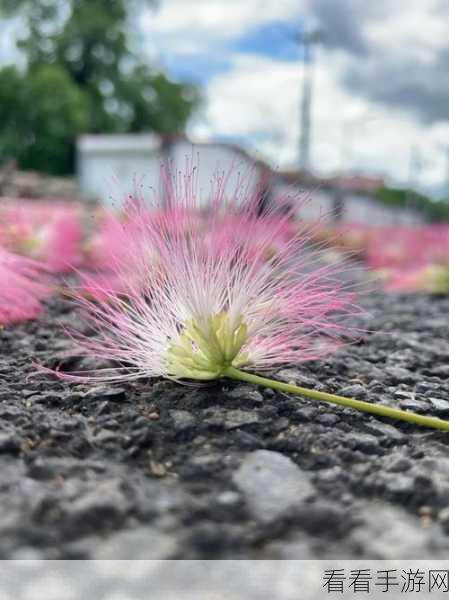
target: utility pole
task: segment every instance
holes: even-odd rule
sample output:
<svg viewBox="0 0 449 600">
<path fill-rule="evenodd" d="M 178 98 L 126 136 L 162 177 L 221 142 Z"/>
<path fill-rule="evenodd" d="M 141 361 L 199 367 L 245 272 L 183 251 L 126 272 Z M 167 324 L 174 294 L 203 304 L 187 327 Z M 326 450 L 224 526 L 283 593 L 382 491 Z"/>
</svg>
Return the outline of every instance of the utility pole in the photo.
<svg viewBox="0 0 449 600">
<path fill-rule="evenodd" d="M 297 38 L 303 49 L 303 65 L 302 92 L 300 108 L 300 125 L 299 148 L 299 165 L 300 169 L 305 171 L 309 170 L 310 166 L 311 130 L 311 112 L 312 96 L 313 74 L 313 46 L 320 42 L 321 35 L 318 29 L 308 31 L 306 28 Z"/>
</svg>

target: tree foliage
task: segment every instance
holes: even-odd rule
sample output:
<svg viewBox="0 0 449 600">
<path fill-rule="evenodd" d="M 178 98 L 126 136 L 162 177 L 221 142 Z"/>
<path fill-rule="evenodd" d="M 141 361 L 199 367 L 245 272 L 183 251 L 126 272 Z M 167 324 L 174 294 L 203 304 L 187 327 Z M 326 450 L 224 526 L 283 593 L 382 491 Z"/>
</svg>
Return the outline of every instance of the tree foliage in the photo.
<svg viewBox="0 0 449 600">
<path fill-rule="evenodd" d="M 57 174 L 63 174 L 69 171 L 73 162 L 73 141 L 75 136 L 87 127 L 88 119 L 88 99 L 59 65 L 43 65 L 24 75 L 14 67 L 7 67 L 0 71 L 0 102 L 2 117 L 0 124 L 0 160 L 16 159 L 23 168 L 29 168 Z"/>
<path fill-rule="evenodd" d="M 379 201 L 388 206 L 402 209 L 407 207 L 411 207 L 421 212 L 425 217 L 431 221 L 449 221 L 449 202 L 440 200 L 440 201 L 433 200 L 426 196 L 415 191 L 402 188 L 382 187 L 376 192 L 375 196 Z"/>
<path fill-rule="evenodd" d="M 199 101 L 197 88 L 175 82 L 143 61 L 132 47 L 131 25 L 130 20 L 145 4 L 151 4 L 153 0 L 0 0 L 0 14 L 7 16 L 20 15 L 26 24 L 26 33 L 17 43 L 26 58 L 27 66 L 23 74 L 11 67 L 0 70 L 0 112 L 8 117 L 0 122 L 0 159 L 6 156 L 16 156 L 23 167 L 59 173 L 68 172 L 73 166 L 73 148 L 76 135 L 83 132 L 131 132 L 152 131 L 164 133 L 178 133 L 184 130 L 186 123 Z"/>
</svg>

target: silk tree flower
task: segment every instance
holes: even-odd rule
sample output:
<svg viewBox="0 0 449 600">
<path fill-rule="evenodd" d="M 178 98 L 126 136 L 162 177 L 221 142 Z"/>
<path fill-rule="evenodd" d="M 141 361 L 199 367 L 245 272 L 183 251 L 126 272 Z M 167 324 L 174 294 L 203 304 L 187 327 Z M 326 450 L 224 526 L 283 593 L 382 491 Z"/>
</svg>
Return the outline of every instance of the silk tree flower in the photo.
<svg viewBox="0 0 449 600">
<path fill-rule="evenodd" d="M 253 225 L 251 240 L 248 240 L 245 220 L 239 215 L 226 214 L 221 217 L 219 221 L 215 220 L 213 229 L 211 229 L 209 216 L 192 209 L 171 207 L 169 220 L 165 211 L 139 211 L 140 221 L 130 220 L 130 216 L 138 207 L 130 199 L 122 212 L 102 216 L 97 228 L 85 246 L 86 266 L 80 273 L 81 286 L 85 294 L 95 298 L 107 297 L 111 294 L 124 294 L 129 278 L 140 279 L 135 267 L 135 251 L 133 247 L 140 236 L 146 236 L 145 229 L 142 224 L 151 219 L 153 228 L 164 228 L 166 236 L 181 235 L 197 238 L 197 243 L 209 258 L 214 254 L 218 257 L 221 252 L 226 252 L 229 245 L 247 247 L 246 251 L 258 256 L 258 260 L 263 261 L 277 254 L 279 248 L 288 242 L 295 231 L 295 226 L 290 222 L 275 216 L 256 221 Z M 268 227 L 274 234 L 265 256 L 258 253 L 257 237 L 266 235 Z M 151 245 L 145 242 L 147 261 L 157 261 L 157 252 L 150 253 Z M 240 240 L 245 240 L 244 244 L 240 244 Z"/>
<path fill-rule="evenodd" d="M 61 376 L 83 381 L 121 381 L 142 378 L 165 377 L 173 380 L 205 382 L 227 377 L 358 409 L 363 411 L 442 429 L 449 429 L 449 422 L 422 416 L 388 407 L 295 386 L 256 375 L 254 371 L 263 372 L 284 365 L 295 365 L 304 361 L 322 358 L 354 335 L 344 322 L 358 312 L 354 295 L 342 279 L 335 264 L 322 264 L 320 253 L 314 252 L 309 235 L 302 230 L 272 252 L 274 242 L 285 227 L 290 217 L 257 216 L 257 198 L 249 198 L 243 206 L 236 206 L 220 187 L 213 197 L 206 236 L 196 230 L 199 204 L 191 176 L 186 174 L 183 188 L 178 184 L 169 187 L 170 195 L 164 214 L 157 196 L 151 208 L 140 199 L 129 205 L 129 214 L 122 228 L 134 266 L 133 274 L 117 260 L 116 269 L 124 284 L 121 295 L 112 293 L 91 300 L 81 293 L 74 295 L 95 335 L 72 332 L 74 339 L 85 352 L 99 359 L 112 361 L 117 365 L 100 371 Z M 245 235 L 223 235 L 223 223 L 233 221 Z M 180 209 L 186 213 L 183 227 L 172 226 Z M 156 208 L 158 219 L 151 218 Z"/>
<path fill-rule="evenodd" d="M 49 288 L 42 281 L 43 270 L 41 265 L 30 259 L 21 256 L 15 255 L 4 249 L 0 248 L 0 327 L 16 322 L 36 318 L 42 310 L 41 300 L 49 294 Z"/>
<path fill-rule="evenodd" d="M 13 252 L 45 263 L 48 269 L 55 273 L 65 273 L 81 263 L 81 244 L 83 233 L 81 222 L 81 207 L 75 203 L 62 201 L 38 201 L 14 200 L 4 203 L 0 208 L 0 240 L 3 246 Z"/>
<path fill-rule="evenodd" d="M 119 295 L 125 294 L 131 278 L 138 284 L 142 279 L 136 268 L 135 256 L 136 252 L 135 248 L 137 240 L 145 236 L 145 222 L 150 219 L 153 228 L 163 228 L 168 236 L 182 234 L 188 236 L 192 236 L 208 227 L 200 215 L 194 215 L 186 210 L 171 210 L 169 221 L 165 212 L 161 210 L 145 211 L 131 197 L 125 204 L 123 210 L 117 213 L 111 212 L 101 215 L 99 225 L 85 245 L 85 268 L 79 273 L 81 281 L 80 290 L 85 294 L 96 299 L 107 298 L 112 294 Z M 157 260 L 155 248 L 142 239 L 141 249 L 145 255 L 147 265 L 154 264 Z M 139 218 L 132 217 L 137 214 Z"/>
<path fill-rule="evenodd" d="M 401 270 L 394 270 L 385 272 L 385 276 L 387 280 L 385 287 L 388 291 L 409 292 L 424 292 L 434 294 L 445 294 L 449 293 L 449 266 L 434 264 L 429 264 L 424 266 L 412 267 Z"/>
<path fill-rule="evenodd" d="M 384 268 L 405 269 L 434 264 L 448 264 L 449 258 L 449 224 L 433 224 L 424 226 L 385 227 L 375 229 L 372 234 L 370 242 L 367 247 L 367 255 L 368 265 L 372 268 L 380 269 Z"/>
<path fill-rule="evenodd" d="M 84 268 L 80 273 L 80 289 L 83 293 L 95 298 L 107 297 L 112 294 L 119 294 L 123 292 L 123 283 L 118 271 L 118 263 L 122 263 L 122 271 L 128 265 L 130 270 L 132 270 L 133 261 L 128 249 L 128 238 L 125 234 L 119 215 L 113 214 L 101 214 L 99 223 L 84 246 Z"/>
</svg>

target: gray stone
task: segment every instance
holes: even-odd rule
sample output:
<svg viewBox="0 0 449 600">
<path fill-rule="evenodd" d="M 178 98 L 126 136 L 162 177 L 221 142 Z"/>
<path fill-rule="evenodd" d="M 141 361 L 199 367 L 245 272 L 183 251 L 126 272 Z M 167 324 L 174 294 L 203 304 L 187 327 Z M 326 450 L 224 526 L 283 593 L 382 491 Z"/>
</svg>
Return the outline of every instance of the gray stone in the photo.
<svg viewBox="0 0 449 600">
<path fill-rule="evenodd" d="M 110 523 L 121 523 L 130 507 L 130 503 L 126 497 L 122 488 L 122 484 L 120 480 L 113 479 L 104 481 L 97 485 L 95 489 L 88 491 L 75 500 L 61 506 L 62 511 L 66 516 L 71 526 L 80 526 L 94 518 L 98 526 Z"/>
<path fill-rule="evenodd" d="M 433 367 L 432 370 L 432 374 L 437 376 L 446 378 L 449 377 L 449 365 L 438 365 L 440 366 Z"/>
<path fill-rule="evenodd" d="M 449 533 L 449 507 L 447 507 L 443 509 L 438 513 L 438 520 L 441 524 L 443 528 L 446 533 Z"/>
<path fill-rule="evenodd" d="M 298 560 L 309 561 L 315 559 L 316 556 L 313 552 L 313 544 L 311 541 L 310 537 L 303 532 L 299 536 L 293 539 L 288 539 L 280 541 L 276 541 L 268 544 L 266 549 L 269 553 L 268 555 L 274 558 L 278 561 L 284 561 L 280 564 L 288 564 L 288 561 L 293 560 L 300 561 Z M 304 592 L 304 587 L 302 586 L 302 595 Z M 319 564 L 318 561 L 314 564 Z M 302 596 L 305 598 L 308 596 Z"/>
<path fill-rule="evenodd" d="M 383 436 L 394 442 L 401 442 L 405 440 L 406 436 L 402 432 L 392 425 L 377 420 L 373 420 L 373 421 L 366 424 L 365 427 L 368 431 L 378 436 Z"/>
<path fill-rule="evenodd" d="M 118 434 L 105 428 L 103 428 L 97 432 L 93 439 L 94 443 L 101 445 L 106 444 L 109 442 L 115 442 L 118 436 Z"/>
<path fill-rule="evenodd" d="M 362 433 L 350 433 L 346 438 L 346 442 L 355 450 L 359 450 L 367 454 L 376 454 L 380 451 L 378 438 L 373 435 Z"/>
<path fill-rule="evenodd" d="M 412 400 L 414 399 L 414 393 L 409 391 L 401 390 L 396 390 L 394 393 L 394 397 L 399 399 Z"/>
<path fill-rule="evenodd" d="M 367 390 L 361 385 L 357 384 L 355 385 L 347 386 L 339 390 L 339 395 L 345 396 L 350 398 L 361 399 L 366 398 L 367 394 Z"/>
<path fill-rule="evenodd" d="M 236 492 L 232 490 L 227 490 L 222 492 L 217 496 L 216 501 L 219 505 L 227 507 L 234 507 L 241 502 L 241 495 Z"/>
<path fill-rule="evenodd" d="M 401 409 L 419 413 L 424 413 L 428 411 L 430 407 L 428 402 L 420 400 L 414 399 L 401 400 L 398 405 Z"/>
<path fill-rule="evenodd" d="M 193 428 L 196 424 L 196 420 L 194 416 L 190 412 L 183 410 L 170 410 L 169 414 L 173 421 L 173 425 L 175 430 L 179 432 L 186 431 Z"/>
<path fill-rule="evenodd" d="M 434 382 L 424 381 L 420 381 L 416 383 L 415 390 L 418 393 L 422 393 L 431 390 L 435 390 L 439 389 L 440 385 Z"/>
<path fill-rule="evenodd" d="M 0 432 L 0 453 L 12 453 L 14 454 L 19 452 L 21 447 L 21 442 L 19 437 L 15 434 L 11 432 Z"/>
<path fill-rule="evenodd" d="M 96 461 L 84 460 L 73 458 L 43 457 L 38 457 L 27 465 L 27 474 L 30 478 L 41 480 L 50 479 L 58 477 L 71 478 L 81 477 L 87 473 L 103 473 L 107 468 L 106 464 Z"/>
<path fill-rule="evenodd" d="M 341 479 L 342 475 L 342 467 L 336 466 L 331 468 L 327 469 L 320 470 L 317 475 L 317 480 L 324 483 L 333 483 L 337 482 Z"/>
<path fill-rule="evenodd" d="M 238 409 L 224 411 L 220 409 L 208 411 L 208 415 L 204 422 L 213 426 L 221 426 L 229 430 L 233 429 L 258 423 L 260 419 L 258 413 L 253 411 L 246 411 Z"/>
<path fill-rule="evenodd" d="M 387 367 L 385 370 L 386 374 L 390 376 L 390 378 L 396 382 L 410 383 L 414 383 L 416 380 L 416 375 L 407 369 L 400 367 Z"/>
<path fill-rule="evenodd" d="M 340 417 L 338 415 L 331 413 L 327 413 L 323 414 L 320 414 L 315 420 L 323 425 L 329 426 L 333 426 L 334 425 L 340 421 Z"/>
<path fill-rule="evenodd" d="M 177 548 L 177 542 L 173 535 L 168 535 L 153 527 L 141 527 L 136 529 L 123 531 L 116 533 L 109 537 L 106 541 L 102 542 L 94 549 L 92 558 L 98 560 L 156 560 L 167 559 L 173 556 Z"/>
<path fill-rule="evenodd" d="M 400 473 L 404 472 L 408 470 L 412 467 L 413 463 L 409 459 L 404 456 L 398 456 L 397 458 L 393 458 L 389 457 L 388 462 L 386 468 L 388 472 L 395 473 Z"/>
<path fill-rule="evenodd" d="M 386 473 L 382 474 L 382 479 L 385 484 L 385 488 L 389 493 L 400 496 L 412 494 L 415 486 L 415 482 L 413 477 L 395 472 L 396 473 Z"/>
<path fill-rule="evenodd" d="M 445 416 L 449 415 L 449 402 L 445 400 L 437 398 L 430 397 L 428 399 L 437 415 L 441 416 Z"/>
<path fill-rule="evenodd" d="M 301 503 L 314 494 L 314 487 L 311 483 L 307 474 L 288 458 L 279 453 L 265 450 L 258 450 L 246 456 L 240 467 L 233 475 L 233 480 L 238 489 L 243 493 L 249 508 L 254 517 L 262 521 L 267 522 L 274 520 L 279 517 L 290 508 Z"/>
<path fill-rule="evenodd" d="M 435 552 L 430 555 L 428 545 L 432 540 L 432 534 L 417 526 L 416 520 L 412 519 L 406 512 L 400 509 L 380 504 L 372 503 L 364 507 L 360 514 L 361 521 L 358 527 L 351 532 L 350 540 L 354 545 L 354 550 L 362 555 L 367 559 L 394 560 L 399 557 L 403 560 L 408 559 L 421 559 L 428 556 L 436 557 Z"/>
<path fill-rule="evenodd" d="M 334 538 L 346 533 L 352 525 L 348 516 L 340 506 L 323 500 L 317 500 L 316 502 L 303 504 L 295 511 L 295 524 L 298 524 L 302 529 L 310 534 L 319 535 L 329 535 Z"/>
<path fill-rule="evenodd" d="M 314 421 L 318 413 L 318 408 L 314 406 L 305 406 L 300 408 L 299 408 L 295 411 L 295 415 L 306 421 Z"/>
<path fill-rule="evenodd" d="M 276 379 L 287 383 L 298 384 L 300 380 L 300 374 L 298 370 L 294 368 L 286 368 L 279 370 L 276 374 Z"/>
<path fill-rule="evenodd" d="M 45 558 L 40 550 L 34 548 L 28 547 L 24 547 L 13 551 L 9 559 L 15 561 L 37 561 L 42 560 Z"/>
<path fill-rule="evenodd" d="M 86 394 L 86 399 L 93 400 L 122 401 L 126 399 L 126 392 L 124 388 L 117 387 L 111 386 L 112 387 L 102 386 L 96 386 L 91 388 L 90 388 Z"/>
<path fill-rule="evenodd" d="M 227 396 L 234 399 L 242 399 L 243 401 L 247 401 L 258 404 L 263 403 L 264 399 L 262 394 L 256 389 L 252 386 L 243 385 L 239 385 L 228 392 Z"/>
</svg>

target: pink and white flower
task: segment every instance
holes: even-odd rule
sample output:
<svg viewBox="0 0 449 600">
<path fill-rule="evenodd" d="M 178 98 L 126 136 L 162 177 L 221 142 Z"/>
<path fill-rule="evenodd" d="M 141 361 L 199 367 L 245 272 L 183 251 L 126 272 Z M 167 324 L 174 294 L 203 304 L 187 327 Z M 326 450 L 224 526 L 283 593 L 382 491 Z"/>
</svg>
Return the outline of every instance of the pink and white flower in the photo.
<svg viewBox="0 0 449 600">
<path fill-rule="evenodd" d="M 290 217 L 270 214 L 258 218 L 254 196 L 241 207 L 218 185 L 211 202 L 211 213 L 206 220 L 202 217 L 192 177 L 186 174 L 183 188 L 175 183 L 165 190 L 165 213 L 157 196 L 150 205 L 139 199 L 129 203 L 127 217 L 122 224 L 121 243 L 125 240 L 127 260 L 113 260 L 112 269 L 122 282 L 120 293 L 97 294 L 97 299 L 88 298 L 81 292 L 76 294 L 76 299 L 97 335 L 88 337 L 74 332 L 75 340 L 91 355 L 118 363 L 117 367 L 93 374 L 96 379 L 119 380 L 161 376 L 177 379 L 209 380 L 222 376 L 229 367 L 264 370 L 285 364 L 294 364 L 326 355 L 347 337 L 348 331 L 344 324 L 345 318 L 358 310 L 354 305 L 354 294 L 348 291 L 337 272 L 338 267 L 320 264 L 320 256 L 309 247 L 310 239 L 304 232 L 291 234 Z"/>
<path fill-rule="evenodd" d="M 49 294 L 49 288 L 42 281 L 43 270 L 41 265 L 30 259 L 12 254 L 6 250 L 0 248 L 0 326 L 24 320 L 33 319 L 39 315 L 42 309 L 41 300 Z"/>
<path fill-rule="evenodd" d="M 82 256 L 81 251 L 81 245 L 83 237 L 83 230 L 81 222 L 81 207 L 75 203 L 62 201 L 20 200 L 3 201 L 0 210 L 0 243 L 10 251 L 45 263 L 48 269 L 55 273 L 66 273 L 80 264 Z"/>
</svg>

